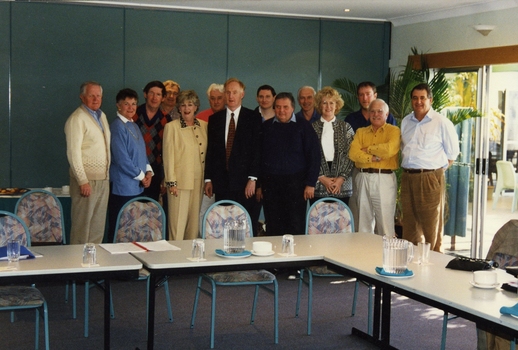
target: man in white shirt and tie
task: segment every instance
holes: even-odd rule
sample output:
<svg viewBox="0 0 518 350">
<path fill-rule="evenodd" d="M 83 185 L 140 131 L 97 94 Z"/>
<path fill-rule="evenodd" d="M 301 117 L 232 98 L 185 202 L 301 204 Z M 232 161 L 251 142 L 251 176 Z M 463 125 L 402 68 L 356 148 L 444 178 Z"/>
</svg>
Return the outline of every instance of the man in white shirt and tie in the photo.
<svg viewBox="0 0 518 350">
<path fill-rule="evenodd" d="M 247 211 L 251 211 L 255 195 L 256 183 L 259 174 L 260 156 L 260 141 L 261 117 L 252 110 L 241 105 L 245 92 L 245 85 L 236 78 L 230 78 L 224 84 L 226 100 L 226 108 L 212 115 L 209 120 L 208 129 L 208 142 L 205 171 L 205 194 L 211 198 L 214 194 L 216 202 L 223 199 L 236 201 L 244 206 Z"/>
</svg>

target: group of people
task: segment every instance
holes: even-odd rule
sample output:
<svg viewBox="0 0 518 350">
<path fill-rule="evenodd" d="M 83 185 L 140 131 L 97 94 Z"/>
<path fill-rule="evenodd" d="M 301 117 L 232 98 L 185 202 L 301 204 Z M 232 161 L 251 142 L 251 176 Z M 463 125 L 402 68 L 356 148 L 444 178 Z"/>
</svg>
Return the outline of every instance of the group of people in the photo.
<svg viewBox="0 0 518 350">
<path fill-rule="evenodd" d="M 241 105 L 246 92 L 244 83 L 234 77 L 221 84 L 211 84 L 206 94 L 211 108 L 199 112 L 200 99 L 194 90 L 182 90 L 173 80 L 149 82 L 144 89 L 145 104 L 138 106 L 138 94 L 130 89 L 122 89 L 116 96 L 117 116 L 110 125 L 101 109 L 102 88 L 97 82 L 85 82 L 80 89 L 81 106 L 66 121 L 67 155 L 70 165 L 72 212 L 71 243 L 102 242 L 107 209 L 109 213 L 109 240 L 113 240 L 115 222 L 120 209 L 129 199 L 143 195 L 161 201 L 167 215 L 169 238 L 176 240 L 198 238 L 202 214 L 214 201 L 232 200 L 241 204 L 251 214 L 253 224 L 258 223 L 260 210 L 264 208 L 267 235 L 300 234 L 304 233 L 307 204 L 328 197 L 338 198 L 351 208 L 357 231 L 393 236 L 397 188 L 395 172 L 400 166 L 399 153 L 402 157 L 401 201 L 403 213 L 403 237 L 416 244 L 422 241 L 430 242 L 433 250 L 441 251 L 445 186 L 444 172 L 456 158 L 459 152 L 458 137 L 452 123 L 430 107 L 433 97 L 428 84 L 420 84 L 414 87 L 411 94 L 413 112 L 404 118 L 399 130 L 386 102 L 377 98 L 376 87 L 372 82 L 359 83 L 357 91 L 361 109 L 349 115 L 343 121 L 336 118 L 344 103 L 338 91 L 327 86 L 316 92 L 311 86 L 303 86 L 298 91 L 297 97 L 301 110 L 295 114 L 295 97 L 289 92 L 277 93 L 271 85 L 262 85 L 256 91 L 258 106 L 254 111 Z"/>
</svg>

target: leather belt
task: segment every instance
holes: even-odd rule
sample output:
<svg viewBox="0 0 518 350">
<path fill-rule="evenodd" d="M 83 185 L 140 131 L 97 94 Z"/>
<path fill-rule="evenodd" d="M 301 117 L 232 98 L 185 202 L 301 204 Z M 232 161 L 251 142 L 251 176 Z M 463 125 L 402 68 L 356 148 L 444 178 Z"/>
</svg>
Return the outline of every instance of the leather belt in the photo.
<svg viewBox="0 0 518 350">
<path fill-rule="evenodd" d="M 438 169 L 407 169 L 403 168 L 403 171 L 406 173 L 414 174 L 416 173 L 420 173 L 433 172 L 437 170 Z"/>
<path fill-rule="evenodd" d="M 363 173 L 378 173 L 389 174 L 393 173 L 393 171 L 389 169 L 385 169 L 367 168 L 358 168 L 359 171 Z"/>
</svg>

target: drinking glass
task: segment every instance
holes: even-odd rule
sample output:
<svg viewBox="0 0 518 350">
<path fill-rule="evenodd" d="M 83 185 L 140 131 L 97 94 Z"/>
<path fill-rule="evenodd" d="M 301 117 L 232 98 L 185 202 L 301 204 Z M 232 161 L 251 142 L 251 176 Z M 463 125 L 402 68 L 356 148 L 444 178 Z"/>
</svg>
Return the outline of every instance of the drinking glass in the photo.
<svg viewBox="0 0 518 350">
<path fill-rule="evenodd" d="M 20 257 L 20 251 L 21 241 L 16 239 L 9 239 L 7 243 L 7 253 L 8 261 L 11 262 L 18 262 Z"/>
<path fill-rule="evenodd" d="M 83 266 L 92 266 L 97 264 L 96 257 L 96 247 L 94 243 L 85 243 L 83 249 Z"/>
<path fill-rule="evenodd" d="M 428 264 L 431 244 L 427 242 L 419 242 L 418 245 L 418 264 Z"/>
<path fill-rule="evenodd" d="M 200 261 L 206 259 L 204 258 L 205 248 L 205 244 L 203 239 L 194 239 L 192 242 L 192 259 Z"/>
<path fill-rule="evenodd" d="M 284 234 L 282 240 L 282 253 L 288 255 L 294 255 L 294 236 L 290 234 Z"/>
</svg>

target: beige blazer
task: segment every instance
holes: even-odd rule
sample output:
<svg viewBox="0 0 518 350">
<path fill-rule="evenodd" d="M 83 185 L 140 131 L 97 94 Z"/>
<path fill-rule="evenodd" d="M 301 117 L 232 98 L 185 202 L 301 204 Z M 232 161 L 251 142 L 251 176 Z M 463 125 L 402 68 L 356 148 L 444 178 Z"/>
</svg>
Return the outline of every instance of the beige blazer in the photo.
<svg viewBox="0 0 518 350">
<path fill-rule="evenodd" d="M 203 179 L 203 174 L 205 166 L 205 160 L 207 145 L 207 122 L 195 119 L 195 126 L 186 126 L 182 119 L 178 119 L 166 124 L 164 131 L 163 144 L 163 158 L 166 183 L 176 183 L 177 189 L 190 190 L 194 189 L 194 179 Z"/>
</svg>

